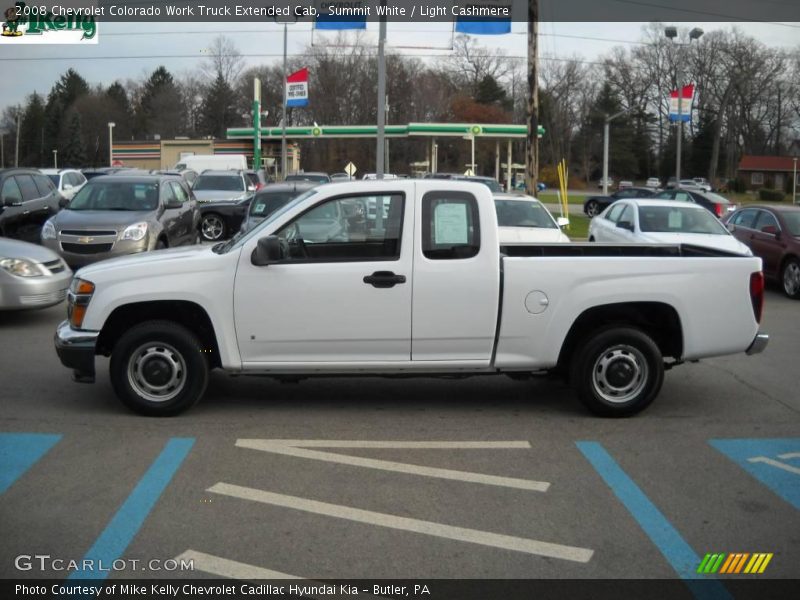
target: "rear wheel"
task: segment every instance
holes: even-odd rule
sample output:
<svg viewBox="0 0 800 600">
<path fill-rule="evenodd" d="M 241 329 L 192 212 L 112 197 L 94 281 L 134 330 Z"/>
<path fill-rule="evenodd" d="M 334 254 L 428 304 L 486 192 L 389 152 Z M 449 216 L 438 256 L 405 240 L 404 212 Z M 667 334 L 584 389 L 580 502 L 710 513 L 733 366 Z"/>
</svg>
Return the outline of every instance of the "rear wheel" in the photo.
<svg viewBox="0 0 800 600">
<path fill-rule="evenodd" d="M 218 241 L 225 238 L 227 232 L 227 228 L 223 219 L 218 214 L 210 213 L 203 216 L 200 227 L 200 231 L 202 238 L 206 241 Z"/>
<path fill-rule="evenodd" d="M 583 404 L 592 412 L 600 416 L 623 417 L 635 414 L 647 407 L 656 397 L 663 383 L 664 369 L 661 352 L 653 340 L 641 330 L 627 327 L 614 327 L 599 331 L 589 336 L 579 348 L 572 359 L 570 380 Z"/>
<path fill-rule="evenodd" d="M 598 202 L 591 200 L 586 204 L 585 211 L 588 217 L 593 217 L 601 212 Z"/>
<path fill-rule="evenodd" d="M 795 299 L 800 299 L 800 261 L 795 258 L 790 258 L 785 263 L 782 270 L 782 277 L 781 277 L 784 293 L 789 297 Z"/>
<path fill-rule="evenodd" d="M 117 395 L 126 406 L 137 413 L 150 416 L 173 416 L 188 409 L 200 399 L 206 388 L 209 368 L 200 343 L 194 334 L 181 325 L 168 321 L 148 321 L 135 326 L 123 334 L 113 349 L 110 364 L 111 383 Z"/>
</svg>

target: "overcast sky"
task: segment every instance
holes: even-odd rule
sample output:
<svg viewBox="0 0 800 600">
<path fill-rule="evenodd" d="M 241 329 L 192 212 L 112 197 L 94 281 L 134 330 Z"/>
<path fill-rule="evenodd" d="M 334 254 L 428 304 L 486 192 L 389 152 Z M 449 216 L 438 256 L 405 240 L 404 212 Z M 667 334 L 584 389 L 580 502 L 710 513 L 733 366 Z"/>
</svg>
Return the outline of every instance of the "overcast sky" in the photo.
<svg viewBox="0 0 800 600">
<path fill-rule="evenodd" d="M 0 109 L 15 103 L 23 103 L 28 95 L 34 91 L 46 96 L 56 79 L 71 66 L 92 84 L 107 85 L 118 79 L 139 78 L 162 64 L 175 75 L 198 68 L 203 59 L 203 51 L 216 35 L 226 35 L 233 39 L 248 65 L 279 62 L 283 47 L 282 29 L 272 23 L 100 23 L 97 45 L 0 46 L 0 63 L 6 76 L 0 90 Z M 614 46 L 642 39 L 642 23 L 613 23 L 541 22 L 540 52 L 542 56 L 577 57 L 592 61 L 609 52 Z M 388 46 L 412 46 L 417 49 L 404 48 L 397 51 L 410 55 L 421 55 L 426 59 L 435 56 L 446 56 L 451 38 L 452 24 L 435 22 L 431 23 L 389 23 Z M 770 46 L 790 49 L 800 45 L 800 24 L 739 23 L 735 26 Z M 502 48 L 511 56 L 525 57 L 527 22 L 515 22 L 510 36 L 479 36 L 484 46 Z M 301 53 L 312 40 L 311 24 L 301 23 L 289 27 L 289 54 Z M 732 28 L 732 23 L 691 23 L 707 31 Z M 325 43 L 324 33 L 314 32 L 314 43 Z M 378 24 L 370 23 L 367 31 L 374 37 Z M 184 58 L 162 57 L 165 55 L 188 55 Z M 153 58 L 102 58 L 107 57 L 143 57 Z"/>
</svg>

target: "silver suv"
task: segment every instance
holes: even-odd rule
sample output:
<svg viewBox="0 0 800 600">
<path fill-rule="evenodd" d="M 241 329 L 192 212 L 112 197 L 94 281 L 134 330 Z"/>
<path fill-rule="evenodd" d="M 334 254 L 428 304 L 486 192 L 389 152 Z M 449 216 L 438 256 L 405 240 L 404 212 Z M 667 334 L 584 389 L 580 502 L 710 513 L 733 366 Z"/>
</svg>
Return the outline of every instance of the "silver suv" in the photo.
<svg viewBox="0 0 800 600">
<path fill-rule="evenodd" d="M 199 202 L 232 201 L 243 200 L 252 194 L 256 188 L 244 171 L 238 170 L 205 170 L 195 180 L 192 187 L 192 191 Z"/>
</svg>

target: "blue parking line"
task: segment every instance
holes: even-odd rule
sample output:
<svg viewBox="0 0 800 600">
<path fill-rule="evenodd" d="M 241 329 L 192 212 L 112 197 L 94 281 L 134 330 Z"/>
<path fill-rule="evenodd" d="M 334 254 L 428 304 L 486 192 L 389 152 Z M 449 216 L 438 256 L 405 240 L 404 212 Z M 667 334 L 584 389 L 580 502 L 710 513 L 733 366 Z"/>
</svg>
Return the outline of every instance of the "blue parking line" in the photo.
<svg viewBox="0 0 800 600">
<path fill-rule="evenodd" d="M 750 439 L 709 439 L 709 444 L 732 460 L 779 496 L 796 508 L 800 510 L 800 438 L 787 438 L 767 439 L 754 438 Z"/>
<path fill-rule="evenodd" d="M 171 438 L 163 450 L 150 467 L 84 557 L 82 565 L 91 560 L 96 569 L 75 571 L 67 579 L 104 579 L 108 576 L 110 568 L 115 560 L 120 558 L 136 535 L 159 498 L 188 454 L 194 443 L 194 438 Z"/>
<path fill-rule="evenodd" d="M 61 439 L 62 435 L 48 434 L 20 433 L 2 433 L 0 437 L 0 494 L 4 493 L 12 484 L 39 460 Z"/>
<path fill-rule="evenodd" d="M 732 599 L 730 595 L 719 581 L 706 579 L 697 579 L 696 569 L 700 562 L 700 558 L 661 512 L 628 475 L 622 469 L 600 443 L 588 441 L 575 442 L 578 448 L 630 513 L 653 543 L 697 599 Z"/>
</svg>

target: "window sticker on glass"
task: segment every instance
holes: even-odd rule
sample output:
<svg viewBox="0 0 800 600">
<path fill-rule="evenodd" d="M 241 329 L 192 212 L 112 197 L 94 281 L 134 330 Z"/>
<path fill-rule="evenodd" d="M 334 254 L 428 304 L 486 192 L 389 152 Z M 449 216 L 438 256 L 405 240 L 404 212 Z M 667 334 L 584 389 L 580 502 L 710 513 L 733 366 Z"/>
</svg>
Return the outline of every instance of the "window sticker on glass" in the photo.
<svg viewBox="0 0 800 600">
<path fill-rule="evenodd" d="M 443 244 L 468 244 L 468 230 L 467 205 L 463 203 L 443 203 L 436 206 L 434 212 L 434 221 L 435 227 L 434 240 L 434 244 L 438 245 Z"/>
<path fill-rule="evenodd" d="M 671 229 L 681 229 L 682 225 L 682 213 L 679 211 L 670 211 L 668 218 L 668 227 Z"/>
</svg>

